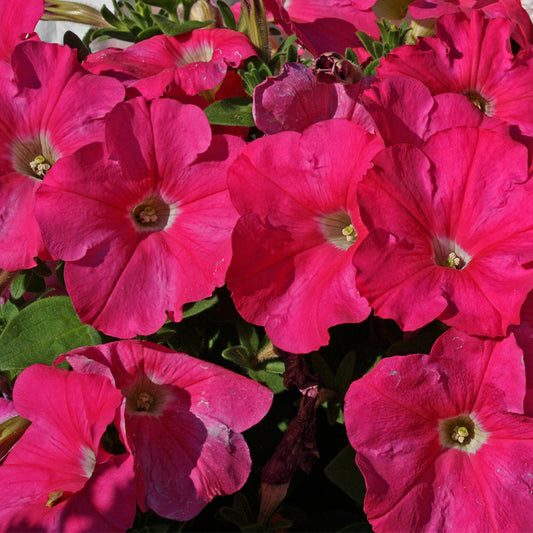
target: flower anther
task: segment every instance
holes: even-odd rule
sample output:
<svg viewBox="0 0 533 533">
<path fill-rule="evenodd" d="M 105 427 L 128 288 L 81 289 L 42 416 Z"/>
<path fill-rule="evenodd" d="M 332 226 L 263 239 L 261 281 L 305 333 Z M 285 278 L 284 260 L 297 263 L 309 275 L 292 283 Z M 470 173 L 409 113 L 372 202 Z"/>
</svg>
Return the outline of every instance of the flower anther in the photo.
<svg viewBox="0 0 533 533">
<path fill-rule="evenodd" d="M 321 218 L 320 223 L 323 235 L 327 240 L 339 249 L 346 250 L 356 242 L 358 235 L 357 231 L 352 222 L 349 214 L 343 211 L 339 211 L 324 216 Z"/>
<path fill-rule="evenodd" d="M 465 94 L 474 105 L 484 113 L 489 116 L 493 115 L 492 114 L 492 106 L 489 100 L 484 97 L 477 91 L 473 90 L 474 91 L 467 91 Z"/>
<path fill-rule="evenodd" d="M 37 179 L 42 180 L 53 165 L 59 158 L 59 156 L 51 145 L 46 134 L 41 134 L 37 138 L 23 141 L 18 140 L 13 144 L 12 151 L 12 157 L 13 167 L 18 173 L 30 176 Z"/>
<path fill-rule="evenodd" d="M 167 204 L 162 198 L 156 197 L 148 197 L 131 210 L 131 215 L 136 228 L 142 231 L 158 231 L 166 229 L 172 222 L 174 218 L 175 208 L 171 205 Z"/>
<path fill-rule="evenodd" d="M 456 243 L 445 238 L 438 238 L 433 243 L 435 263 L 440 266 L 451 268 L 457 270 L 461 270 L 465 268 L 471 260 L 471 256 Z"/>
<path fill-rule="evenodd" d="M 34 160 L 29 163 L 31 169 L 36 176 L 42 178 L 45 176 L 47 171 L 51 169 L 51 164 L 47 161 L 43 155 L 39 155 L 34 158 Z"/>
<path fill-rule="evenodd" d="M 440 441 L 443 446 L 450 448 L 456 448 L 469 453 L 476 453 L 486 441 L 489 434 L 481 428 L 473 415 L 469 414 L 463 414 L 456 417 L 439 421 L 439 429 Z"/>
<path fill-rule="evenodd" d="M 127 412 L 131 415 L 149 415 L 158 416 L 162 413 L 167 402 L 173 394 L 170 387 L 155 383 L 145 376 L 138 378 L 136 382 L 130 387 L 123 392 L 126 399 L 126 406 Z"/>
<path fill-rule="evenodd" d="M 45 505 L 47 507 L 52 507 L 66 500 L 70 497 L 72 493 L 63 491 L 60 488 L 49 493 L 47 497 L 47 501 Z"/>
<path fill-rule="evenodd" d="M 146 392 L 140 392 L 137 397 L 137 411 L 142 412 L 150 411 L 152 405 L 154 401 L 153 396 Z"/>
</svg>

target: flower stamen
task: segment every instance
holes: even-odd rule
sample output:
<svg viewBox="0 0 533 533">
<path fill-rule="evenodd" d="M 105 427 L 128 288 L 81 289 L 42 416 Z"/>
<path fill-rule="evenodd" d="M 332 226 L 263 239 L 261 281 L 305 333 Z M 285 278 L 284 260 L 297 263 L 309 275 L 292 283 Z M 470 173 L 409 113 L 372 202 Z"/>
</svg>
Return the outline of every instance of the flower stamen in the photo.
<svg viewBox="0 0 533 533">
<path fill-rule="evenodd" d="M 358 235 L 357 236 L 357 232 L 354 227 L 353 224 L 349 224 L 349 225 L 343 228 L 342 231 L 342 235 L 345 236 L 347 242 L 351 242 L 356 240 Z"/>
<path fill-rule="evenodd" d="M 50 492 L 47 497 L 47 501 L 45 505 L 47 507 L 52 507 L 66 500 L 70 497 L 72 493 L 68 492 L 64 492 L 64 491 L 59 489 Z"/>
<path fill-rule="evenodd" d="M 137 404 L 137 411 L 141 412 L 145 412 L 150 411 L 152 405 L 154 401 L 154 397 L 146 392 L 140 392 L 137 397 L 136 406 Z"/>
<path fill-rule="evenodd" d="M 29 163 L 30 167 L 35 175 L 38 177 L 43 178 L 51 167 L 51 164 L 47 161 L 43 155 L 38 155 Z"/>
</svg>

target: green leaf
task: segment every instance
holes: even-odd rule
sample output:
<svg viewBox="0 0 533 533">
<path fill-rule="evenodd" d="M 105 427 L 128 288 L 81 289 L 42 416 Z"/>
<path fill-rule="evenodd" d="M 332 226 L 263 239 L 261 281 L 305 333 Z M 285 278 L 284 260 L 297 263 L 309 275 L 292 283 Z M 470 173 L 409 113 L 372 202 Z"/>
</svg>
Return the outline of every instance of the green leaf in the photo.
<svg viewBox="0 0 533 533">
<path fill-rule="evenodd" d="M 101 14 L 105 21 L 109 23 L 113 27 L 123 30 L 127 30 L 127 25 L 122 21 L 111 11 L 104 5 L 100 11 Z"/>
<path fill-rule="evenodd" d="M 256 329 L 253 325 L 248 323 L 243 320 L 239 320 L 236 324 L 237 334 L 238 332 L 240 344 L 246 347 L 249 352 L 256 354 L 258 353 L 260 343 L 259 336 Z"/>
<path fill-rule="evenodd" d="M 101 37 L 110 38 L 121 40 L 129 42 L 136 42 L 136 35 L 130 31 L 124 31 L 114 30 L 110 28 L 101 28 L 91 33 L 91 39 L 94 40 Z"/>
<path fill-rule="evenodd" d="M 324 473 L 329 480 L 342 490 L 351 498 L 363 506 L 365 491 L 365 484 L 364 479 L 360 471 L 355 464 L 355 452 L 351 446 L 348 445 L 342 449 L 324 469 Z"/>
<path fill-rule="evenodd" d="M 0 306 L 0 321 L 2 321 L 6 324 L 14 318 L 19 312 L 19 310 L 15 304 L 8 300 L 4 305 Z"/>
<path fill-rule="evenodd" d="M 174 36 L 189 32 L 195 29 L 202 28 L 212 23 L 211 19 L 210 21 L 187 21 L 180 23 L 176 23 L 169 20 L 167 18 L 157 14 L 152 15 L 155 22 L 163 32 L 168 36 Z"/>
<path fill-rule="evenodd" d="M 195 303 L 183 311 L 183 319 L 191 317 L 201 313 L 206 310 L 212 307 L 218 303 L 219 299 L 218 295 L 215 294 L 214 296 L 206 298 L 202 300 Z"/>
<path fill-rule="evenodd" d="M 327 388 L 332 390 L 336 390 L 336 378 L 325 359 L 317 352 L 313 352 L 311 355 L 312 367 L 314 372 L 320 376 L 323 386 Z"/>
<path fill-rule="evenodd" d="M 252 356 L 245 346 L 235 346 L 223 350 L 221 355 L 225 359 L 230 361 L 234 363 L 240 367 L 247 370 L 250 368 L 251 360 Z"/>
<path fill-rule="evenodd" d="M 357 57 L 353 48 L 348 47 L 345 51 L 345 55 L 346 59 L 358 66 L 359 66 L 359 62 Z"/>
<path fill-rule="evenodd" d="M 236 30 L 237 26 L 233 13 L 228 5 L 224 1 L 220 0 L 216 3 L 220 12 L 225 26 L 229 29 Z"/>
<path fill-rule="evenodd" d="M 209 106 L 204 110 L 209 120 L 210 124 L 234 126 L 253 127 L 255 124 L 252 113 L 252 99 L 247 97 L 234 97 L 215 102 Z"/>
<path fill-rule="evenodd" d="M 338 367 L 336 374 L 336 378 L 337 388 L 338 392 L 344 396 L 350 385 L 353 380 L 354 370 L 355 370 L 356 354 L 354 351 L 349 351 L 341 361 Z"/>
<path fill-rule="evenodd" d="M 374 44 L 375 40 L 363 31 L 357 31 L 356 34 L 359 39 L 368 53 L 374 57 Z"/>
<path fill-rule="evenodd" d="M 10 287 L 10 294 L 13 299 L 17 300 L 22 297 L 27 290 L 30 280 L 31 274 L 31 270 L 26 270 L 21 272 L 20 272 L 18 276 L 11 282 Z"/>
<path fill-rule="evenodd" d="M 78 347 L 97 344 L 101 342 L 100 336 L 92 327 L 82 324 L 75 311 L 69 298 L 65 296 L 60 296 L 39 300 L 31 304 L 18 313 L 8 324 L 0 336 L 0 370 L 18 370 L 23 369 L 35 363 L 52 364 L 56 357 Z"/>
<path fill-rule="evenodd" d="M 376 74 L 376 69 L 380 62 L 381 58 L 377 58 L 367 65 L 364 71 L 364 75 L 365 77 Z"/>
<path fill-rule="evenodd" d="M 161 34 L 161 30 L 156 26 L 152 26 L 140 32 L 137 36 L 137 40 L 140 41 L 148 39 L 156 35 Z"/>
<path fill-rule="evenodd" d="M 293 45 L 292 45 L 288 48 L 287 53 L 287 62 L 292 63 L 296 63 L 298 60 L 298 52 L 297 48 Z"/>
<path fill-rule="evenodd" d="M 169 12 L 175 12 L 181 0 L 142 0 L 143 3 L 151 6 L 158 7 L 162 8 Z"/>
<path fill-rule="evenodd" d="M 373 48 L 374 49 L 373 56 L 375 58 L 381 58 L 384 54 L 384 45 L 380 42 L 375 40 Z"/>
<path fill-rule="evenodd" d="M 285 390 L 283 379 L 283 375 L 276 372 L 276 373 L 271 372 L 266 369 L 264 370 L 249 370 L 248 373 L 249 377 L 265 385 L 269 388 L 276 394 L 281 392 Z"/>
</svg>

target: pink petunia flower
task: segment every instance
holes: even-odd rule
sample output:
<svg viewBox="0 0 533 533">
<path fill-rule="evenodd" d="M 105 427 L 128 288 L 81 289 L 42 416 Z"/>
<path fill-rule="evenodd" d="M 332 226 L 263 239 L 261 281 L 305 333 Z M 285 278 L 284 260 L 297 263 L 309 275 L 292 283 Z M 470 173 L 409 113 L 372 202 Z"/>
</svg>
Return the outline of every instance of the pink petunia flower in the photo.
<svg viewBox="0 0 533 533">
<path fill-rule="evenodd" d="M 132 526 L 136 511 L 133 478 L 133 459 L 127 454 L 113 456 L 102 449 L 100 441 L 107 426 L 112 422 L 120 402 L 120 393 L 104 377 L 84 375 L 42 365 L 35 365 L 23 371 L 15 383 L 14 404 L 19 414 L 32 422 L 0 467 L 2 486 L 0 493 L 0 531 L 46 531 L 50 532 L 123 531 Z"/>
<path fill-rule="evenodd" d="M 402 144 L 389 147 L 375 158 L 374 165 L 358 188 L 363 221 L 371 231 L 354 255 L 359 290 L 369 301 L 378 316 L 395 319 L 404 330 L 415 330 L 437 318 L 468 333 L 493 337 L 506 335 L 510 325 L 519 323 L 520 308 L 533 284 L 533 271 L 528 263 L 533 260 L 533 211 L 526 209 L 533 190 L 533 180 L 528 180 L 527 151 L 521 144 L 492 131 L 475 128 L 452 128 L 435 134 L 419 148 L 413 145 Z"/>
<path fill-rule="evenodd" d="M 364 507 L 368 519 L 376 532 L 418 531 L 423 532 L 445 531 L 475 532 L 530 531 L 533 520 L 533 420 L 523 415 L 524 369 L 521 352 L 512 336 L 500 342 L 479 339 L 451 329 L 438 339 L 429 355 L 416 354 L 386 358 L 361 379 L 352 383 L 347 393 L 344 413 L 348 437 L 356 452 L 356 462 L 364 476 L 367 488 Z"/>
<path fill-rule="evenodd" d="M 269 77 L 254 89 L 253 112 L 256 125 L 265 133 L 270 134 L 289 130 L 301 132 L 310 125 L 320 121 L 335 118 L 345 118 L 364 127 L 369 133 L 374 133 L 374 124 L 368 113 L 358 101 L 359 96 L 364 87 L 363 82 L 346 85 L 338 83 L 327 84 L 318 82 L 311 68 L 297 63 L 286 63 L 278 76 Z"/>
<path fill-rule="evenodd" d="M 234 256 L 229 270 L 227 283 L 239 312 L 247 321 L 265 326 L 267 334 L 275 345 L 289 352 L 306 353 L 328 342 L 328 328 L 336 324 L 363 321 L 371 311 L 367 302 L 359 293 L 351 257 L 368 231 L 361 222 L 356 194 L 358 184 L 371 164 L 371 160 L 382 148 L 382 141 L 346 119 L 333 119 L 312 125 L 302 133 L 284 132 L 261 138 L 248 145 L 229 171 L 228 182 L 232 199 L 241 216 L 233 234 Z"/>
<path fill-rule="evenodd" d="M 512 37 L 524 48 L 528 48 L 533 36 L 533 25 L 527 12 L 522 5 L 520 0 L 416 0 L 408 6 L 410 15 L 416 20 L 436 19 L 446 14 L 450 14 L 460 12 L 470 13 L 471 10 L 480 10 L 487 16 L 491 18 L 501 17 L 509 19 L 515 28 L 512 33 Z"/>
<path fill-rule="evenodd" d="M 1 164 L 0 185 L 0 268 L 11 271 L 35 267 L 34 257 L 50 258 L 44 246 L 38 225 L 34 216 L 34 198 L 43 178 L 60 158 L 70 154 L 86 144 L 103 139 L 103 119 L 110 109 L 124 97 L 124 89 L 116 80 L 95 76 L 82 69 L 77 60 L 76 51 L 66 47 L 33 41 L 19 44 L 12 55 L 12 69 L 0 69 L 0 160 Z"/>
<path fill-rule="evenodd" d="M 76 371 L 101 374 L 109 377 L 123 394 L 120 423 L 124 441 L 134 455 L 135 463 L 137 498 L 142 509 L 151 508 L 161 516 L 182 521 L 192 519 L 216 495 L 230 494 L 241 488 L 250 473 L 251 463 L 249 451 L 241 432 L 259 422 L 269 410 L 272 400 L 272 392 L 258 383 L 218 366 L 146 341 L 120 341 L 99 346 L 81 348 L 68 353 L 65 357 Z"/>
<path fill-rule="evenodd" d="M 226 170 L 244 144 L 240 139 L 230 136 L 212 136 L 206 116 L 199 108 L 168 99 L 156 100 L 150 103 L 139 98 L 117 106 L 110 114 L 106 123 L 106 143 L 95 143 L 58 162 L 56 172 L 44 181 L 38 193 L 36 212 L 47 245 L 52 253 L 65 261 L 65 284 L 81 320 L 111 335 L 123 338 L 152 333 L 162 326 L 168 317 L 175 321 L 181 320 L 183 304 L 208 297 L 215 288 L 223 285 L 231 256 L 231 234 L 237 215 L 231 204 L 226 183 Z"/>
<path fill-rule="evenodd" d="M 423 38 L 414 46 L 404 46 L 396 49 L 384 58 L 377 70 L 377 76 L 383 78 L 392 75 L 404 75 L 416 78 L 427 86 L 433 95 L 450 92 L 466 95 L 472 103 L 490 117 L 498 118 L 519 129 L 522 135 L 533 136 L 533 93 L 531 89 L 533 82 L 533 64 L 529 52 L 521 52 L 514 58 L 510 45 L 510 21 L 502 18 L 487 19 L 480 10 L 473 10 L 469 18 L 463 13 L 443 16 L 436 23 L 436 38 Z"/>
<path fill-rule="evenodd" d="M 256 55 L 255 50 L 247 36 L 243 33 L 227 29 L 199 29 L 188 33 L 175 36 L 158 35 L 135 44 L 125 49 L 110 48 L 87 56 L 83 66 L 93 73 L 115 74 L 120 73 L 127 86 L 134 89 L 147 98 L 153 98 L 180 90 L 186 95 L 191 96 L 201 93 L 212 101 L 217 90 L 225 78 L 229 68 L 237 68 L 249 57 Z"/>
<path fill-rule="evenodd" d="M 505 122 L 488 116 L 470 102 L 466 95 L 454 93 L 444 93 L 433 96 L 422 82 L 407 76 L 389 76 L 383 79 L 375 79 L 371 86 L 360 95 L 360 103 L 369 114 L 377 130 L 387 145 L 408 143 L 420 146 L 434 133 L 453 127 L 466 126 L 477 126 L 507 134 L 508 128 Z"/>
</svg>

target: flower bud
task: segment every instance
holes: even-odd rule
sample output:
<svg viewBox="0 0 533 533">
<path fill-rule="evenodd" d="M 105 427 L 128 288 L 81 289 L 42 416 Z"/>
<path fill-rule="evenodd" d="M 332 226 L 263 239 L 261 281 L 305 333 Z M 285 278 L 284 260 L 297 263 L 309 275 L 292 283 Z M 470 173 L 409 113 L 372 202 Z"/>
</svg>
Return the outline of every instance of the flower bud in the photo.
<svg viewBox="0 0 533 533">
<path fill-rule="evenodd" d="M 361 79 L 363 75 L 362 70 L 357 66 L 336 52 L 328 52 L 322 54 L 313 61 L 313 72 L 320 83 L 341 83 L 346 85 L 355 83 Z"/>
<path fill-rule="evenodd" d="M 217 10 L 213 6 L 208 0 L 197 0 L 192 6 L 190 12 L 190 21 L 198 21 L 202 22 L 212 20 L 212 24 L 205 27 L 208 28 L 216 28 Z"/>
</svg>

